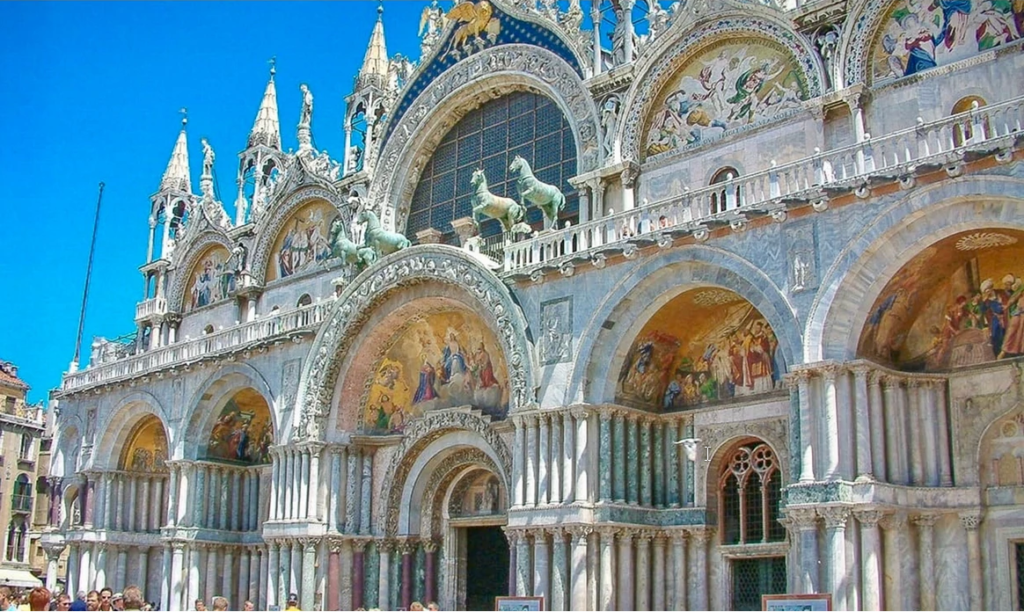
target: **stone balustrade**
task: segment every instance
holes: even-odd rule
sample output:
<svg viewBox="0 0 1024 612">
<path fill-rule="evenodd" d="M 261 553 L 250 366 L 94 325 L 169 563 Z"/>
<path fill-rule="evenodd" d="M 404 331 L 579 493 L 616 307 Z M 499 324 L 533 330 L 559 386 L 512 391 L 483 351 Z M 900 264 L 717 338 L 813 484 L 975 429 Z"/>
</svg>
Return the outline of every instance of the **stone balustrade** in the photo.
<svg viewBox="0 0 1024 612">
<path fill-rule="evenodd" d="M 643 243 L 669 245 L 675 236 L 692 234 L 699 239 L 706 237 L 710 229 L 726 225 L 741 229 L 747 218 L 770 213 L 782 220 L 788 205 L 810 203 L 818 207 L 827 205 L 830 190 L 861 189 L 873 179 L 912 180 L 916 169 L 947 166 L 951 171 L 970 153 L 995 153 L 1003 156 L 1021 136 L 1024 123 L 1024 95 L 999 104 L 982 107 L 891 133 L 879 138 L 867 138 L 856 144 L 812 155 L 803 159 L 743 176 L 555 231 L 546 231 L 517 242 L 499 237 L 485 242 L 483 252 L 503 265 L 505 273 L 528 274 L 532 269 L 590 257 L 614 246 L 622 249 L 627 256 Z"/>
<path fill-rule="evenodd" d="M 156 298 L 147 299 L 141 302 L 137 303 L 135 320 L 139 321 L 150 317 L 163 315 L 167 313 L 167 300 L 163 297 L 154 297 Z"/>
</svg>

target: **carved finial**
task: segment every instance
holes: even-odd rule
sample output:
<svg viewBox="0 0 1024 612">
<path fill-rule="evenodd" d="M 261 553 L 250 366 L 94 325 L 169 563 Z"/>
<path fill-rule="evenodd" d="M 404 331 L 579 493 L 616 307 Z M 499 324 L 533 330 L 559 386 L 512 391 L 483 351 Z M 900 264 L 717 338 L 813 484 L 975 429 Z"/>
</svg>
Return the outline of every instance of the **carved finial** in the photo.
<svg viewBox="0 0 1024 612">
<path fill-rule="evenodd" d="M 182 107 L 179 111 L 179 112 L 182 116 L 182 124 L 183 130 L 187 124 L 187 109 L 186 107 Z"/>
<path fill-rule="evenodd" d="M 384 11 L 383 0 L 379 0 L 378 7 L 377 6 L 378 20 L 382 20 L 382 16 Z"/>
<path fill-rule="evenodd" d="M 272 81 L 276 72 L 276 56 L 272 56 L 268 62 L 270 65 L 270 78 Z"/>
</svg>

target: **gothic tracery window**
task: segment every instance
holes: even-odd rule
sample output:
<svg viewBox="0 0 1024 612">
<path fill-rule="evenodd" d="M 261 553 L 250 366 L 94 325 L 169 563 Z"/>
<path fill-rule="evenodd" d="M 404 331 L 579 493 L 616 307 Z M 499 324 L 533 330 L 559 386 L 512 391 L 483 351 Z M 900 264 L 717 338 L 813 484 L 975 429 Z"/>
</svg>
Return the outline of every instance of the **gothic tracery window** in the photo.
<svg viewBox="0 0 1024 612">
<path fill-rule="evenodd" d="M 719 478 L 719 511 L 722 543 L 726 545 L 753 544 L 783 541 L 785 537 L 785 529 L 779 521 L 779 508 L 781 497 L 781 472 L 777 457 L 769 446 L 758 441 L 741 445 L 731 452 Z"/>
</svg>

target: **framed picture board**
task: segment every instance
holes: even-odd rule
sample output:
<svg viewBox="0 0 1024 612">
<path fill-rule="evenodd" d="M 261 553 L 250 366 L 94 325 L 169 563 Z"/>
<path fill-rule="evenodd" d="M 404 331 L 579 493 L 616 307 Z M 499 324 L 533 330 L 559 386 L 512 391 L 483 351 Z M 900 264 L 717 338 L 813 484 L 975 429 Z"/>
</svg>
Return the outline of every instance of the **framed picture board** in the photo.
<svg viewBox="0 0 1024 612">
<path fill-rule="evenodd" d="M 832 612 L 832 594 L 788 594 L 786 595 L 762 595 L 762 610 L 775 612 L 792 611 L 821 612 Z"/>
<path fill-rule="evenodd" d="M 495 611 L 507 611 L 540 612 L 544 610 L 544 597 L 523 597 L 510 596 L 506 597 L 495 597 Z"/>
</svg>

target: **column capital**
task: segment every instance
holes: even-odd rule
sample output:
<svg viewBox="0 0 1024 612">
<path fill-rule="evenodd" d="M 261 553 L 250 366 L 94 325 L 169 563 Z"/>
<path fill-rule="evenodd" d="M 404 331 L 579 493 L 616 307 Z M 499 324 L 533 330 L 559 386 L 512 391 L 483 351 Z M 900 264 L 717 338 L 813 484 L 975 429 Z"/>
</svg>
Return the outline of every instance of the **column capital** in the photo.
<svg viewBox="0 0 1024 612">
<path fill-rule="evenodd" d="M 602 537 L 613 537 L 619 532 L 619 528 L 614 526 L 607 525 L 597 526 L 596 529 L 597 533 Z"/>
<path fill-rule="evenodd" d="M 392 539 L 384 538 L 377 541 L 376 545 L 379 552 L 383 554 L 385 553 L 388 554 L 397 550 L 397 543 Z"/>
<path fill-rule="evenodd" d="M 885 375 L 884 373 L 875 369 L 869 371 L 868 382 L 869 386 L 874 387 L 880 386 Z"/>
<path fill-rule="evenodd" d="M 186 546 L 186 541 L 174 540 L 169 543 L 169 544 L 172 549 L 174 553 L 183 553 Z"/>
<path fill-rule="evenodd" d="M 341 552 L 343 541 L 341 538 L 335 537 L 328 537 L 326 540 L 329 552 L 333 554 L 337 554 Z"/>
<path fill-rule="evenodd" d="M 908 388 L 917 388 L 921 387 L 925 385 L 927 381 L 917 378 L 906 378 L 906 384 Z"/>
<path fill-rule="evenodd" d="M 907 523 L 907 518 L 905 514 L 901 512 L 895 512 L 893 513 L 885 514 L 879 524 L 883 529 L 899 531 L 905 528 Z"/>
<path fill-rule="evenodd" d="M 649 545 L 652 540 L 655 536 L 655 531 L 648 529 L 640 529 L 636 534 L 637 542 L 639 545 L 643 545 L 645 546 Z"/>
<path fill-rule="evenodd" d="M 689 537 L 690 533 L 688 531 L 680 530 L 675 530 L 667 532 L 667 537 L 675 544 L 684 544 Z"/>
<path fill-rule="evenodd" d="M 412 538 L 405 538 L 398 541 L 397 548 L 402 555 L 410 555 L 414 554 L 418 543 L 418 541 Z"/>
<path fill-rule="evenodd" d="M 357 538 L 351 539 L 351 544 L 355 552 L 364 552 L 366 548 L 369 544 L 372 538 L 364 537 Z M 424 546 L 426 547 L 429 540 L 424 542 Z"/>
<path fill-rule="evenodd" d="M 640 421 L 640 415 L 634 412 L 630 411 L 624 414 L 625 418 L 628 419 L 631 424 L 636 423 Z"/>
<path fill-rule="evenodd" d="M 834 382 L 837 376 L 841 373 L 845 371 L 845 366 L 838 364 L 831 363 L 823 365 L 818 369 L 826 382 Z"/>
<path fill-rule="evenodd" d="M 844 528 L 850 515 L 850 509 L 844 506 L 829 506 L 827 507 L 819 508 L 818 512 L 824 521 L 826 528 Z"/>
<path fill-rule="evenodd" d="M 959 514 L 960 521 L 966 531 L 970 532 L 978 529 L 982 521 L 982 516 L 976 512 L 968 512 Z"/>
<path fill-rule="evenodd" d="M 634 538 L 638 536 L 640 530 L 633 528 L 627 527 L 623 527 L 618 530 L 618 534 L 620 542 L 628 544 L 632 542 Z"/>
<path fill-rule="evenodd" d="M 599 413 L 599 418 L 601 422 L 610 422 L 613 417 L 613 411 L 606 410 Z"/>
<path fill-rule="evenodd" d="M 881 510 L 875 509 L 853 509 L 853 515 L 863 528 L 877 528 L 879 523 L 883 519 L 884 514 Z"/>
<path fill-rule="evenodd" d="M 899 388 L 903 382 L 903 378 L 899 376 L 890 373 L 886 373 L 881 375 L 882 382 L 886 389 Z"/>
<path fill-rule="evenodd" d="M 791 520 L 798 530 L 815 529 L 817 524 L 818 516 L 814 508 L 786 508 L 785 515 Z"/>
<path fill-rule="evenodd" d="M 430 538 L 422 541 L 423 548 L 426 553 L 433 553 L 437 551 L 440 546 L 437 540 Z"/>
<path fill-rule="evenodd" d="M 584 408 L 577 407 L 569 410 L 569 414 L 573 417 L 579 420 L 585 420 L 589 417 L 590 411 Z"/>
<path fill-rule="evenodd" d="M 937 513 L 926 512 L 915 515 L 911 520 L 917 527 L 925 527 L 929 528 L 933 527 L 939 516 Z"/>
<path fill-rule="evenodd" d="M 711 540 L 714 534 L 714 529 L 709 527 L 703 527 L 690 530 L 690 535 L 692 539 L 700 545 L 706 544 L 707 542 Z"/>
<path fill-rule="evenodd" d="M 313 551 L 320 542 L 320 538 L 301 538 L 297 541 L 303 546 L 304 551 L 308 552 Z"/>
<path fill-rule="evenodd" d="M 574 540 L 585 540 L 594 530 L 593 526 L 587 525 L 573 525 L 567 528 L 567 530 Z"/>
</svg>

